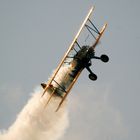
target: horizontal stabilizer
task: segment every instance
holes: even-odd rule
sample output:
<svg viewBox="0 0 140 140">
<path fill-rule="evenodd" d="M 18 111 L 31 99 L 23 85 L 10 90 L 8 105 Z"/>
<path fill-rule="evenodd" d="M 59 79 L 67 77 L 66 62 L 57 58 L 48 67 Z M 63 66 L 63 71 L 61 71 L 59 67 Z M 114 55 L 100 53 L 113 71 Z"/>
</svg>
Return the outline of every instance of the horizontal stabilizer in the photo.
<svg viewBox="0 0 140 140">
<path fill-rule="evenodd" d="M 42 83 L 41 83 L 42 88 L 45 89 L 47 85 L 48 84 Z"/>
</svg>

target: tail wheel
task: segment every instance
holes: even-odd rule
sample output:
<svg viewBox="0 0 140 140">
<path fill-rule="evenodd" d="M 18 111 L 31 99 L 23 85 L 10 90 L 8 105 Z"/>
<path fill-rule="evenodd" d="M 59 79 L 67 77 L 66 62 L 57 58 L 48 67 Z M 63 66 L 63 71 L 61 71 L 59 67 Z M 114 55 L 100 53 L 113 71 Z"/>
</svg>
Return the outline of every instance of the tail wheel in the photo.
<svg viewBox="0 0 140 140">
<path fill-rule="evenodd" d="M 97 80 L 97 76 L 94 74 L 89 74 L 89 79 L 93 81 Z"/>
</svg>

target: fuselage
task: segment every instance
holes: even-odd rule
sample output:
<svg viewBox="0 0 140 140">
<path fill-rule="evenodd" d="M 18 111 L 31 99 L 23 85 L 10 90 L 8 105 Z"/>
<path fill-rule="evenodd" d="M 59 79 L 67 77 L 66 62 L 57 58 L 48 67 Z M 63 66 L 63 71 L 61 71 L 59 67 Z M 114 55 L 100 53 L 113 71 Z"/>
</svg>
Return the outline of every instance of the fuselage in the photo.
<svg viewBox="0 0 140 140">
<path fill-rule="evenodd" d="M 73 85 L 73 81 L 76 80 L 77 80 L 78 77 L 82 71 L 86 66 L 90 65 L 90 56 L 89 58 L 91 52 L 89 50 L 89 46 L 83 46 L 74 56 L 69 63 L 70 64 L 66 64 L 62 66 L 59 72 L 52 83 L 52 87 L 49 88 L 56 90 L 55 91 L 55 95 L 62 96 L 65 92 L 69 92 Z"/>
</svg>

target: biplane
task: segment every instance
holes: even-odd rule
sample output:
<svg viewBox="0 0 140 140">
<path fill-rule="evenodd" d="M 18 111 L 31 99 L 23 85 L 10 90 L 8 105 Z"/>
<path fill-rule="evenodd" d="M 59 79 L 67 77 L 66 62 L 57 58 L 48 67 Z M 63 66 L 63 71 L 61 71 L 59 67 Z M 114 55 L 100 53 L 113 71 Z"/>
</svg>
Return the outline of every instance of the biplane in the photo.
<svg viewBox="0 0 140 140">
<path fill-rule="evenodd" d="M 78 32 L 72 42 L 69 48 L 62 59 L 60 63 L 56 69 L 52 76 L 47 83 L 41 83 L 41 85 L 44 90 L 42 94 L 42 98 L 46 92 L 49 92 L 51 94 L 47 102 L 46 100 L 46 105 L 49 103 L 52 98 L 52 97 L 57 96 L 61 98 L 61 100 L 56 110 L 57 112 L 68 95 L 74 84 L 78 78 L 83 69 L 87 69 L 89 73 L 89 79 L 95 81 L 97 78 L 96 74 L 93 73 L 90 67 L 92 65 L 91 60 L 94 59 L 99 59 L 104 62 L 108 62 L 109 61 L 109 57 L 108 56 L 104 54 L 99 57 L 97 56 L 95 56 L 95 49 L 97 45 L 107 26 L 105 23 L 101 30 L 98 30 L 94 23 L 91 20 L 91 15 L 94 9 L 94 7 L 92 7 L 89 11 L 87 15 Z M 92 37 L 92 43 L 91 45 L 87 44 L 81 45 L 79 42 L 79 37 L 84 28 Z"/>
</svg>

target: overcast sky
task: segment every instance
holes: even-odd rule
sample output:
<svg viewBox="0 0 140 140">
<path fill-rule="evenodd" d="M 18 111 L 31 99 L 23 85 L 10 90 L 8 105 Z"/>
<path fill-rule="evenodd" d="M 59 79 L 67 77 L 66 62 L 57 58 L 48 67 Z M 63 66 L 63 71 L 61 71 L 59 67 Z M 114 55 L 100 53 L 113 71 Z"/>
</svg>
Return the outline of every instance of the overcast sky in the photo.
<svg viewBox="0 0 140 140">
<path fill-rule="evenodd" d="M 78 81 L 72 90 L 68 98 L 68 106 L 70 117 L 70 125 L 62 139 L 72 140 L 83 140 L 87 139 L 92 140 L 136 140 L 140 139 L 140 113 L 139 109 L 140 105 L 140 92 L 140 61 L 140 47 L 139 43 L 140 37 L 140 15 L 139 17 L 140 9 L 140 0 L 108 0 L 104 1 L 100 0 L 89 0 L 85 1 L 77 0 L 61 0 L 57 1 L 51 0 L 26 0 L 22 1 L 16 0 L 0 0 L 0 129 L 7 129 L 14 121 L 18 113 L 26 103 L 35 87 L 40 85 L 41 82 L 46 81 L 61 59 L 79 28 L 79 27 L 91 6 L 95 5 L 94 18 L 99 28 L 106 22 L 109 24 L 100 44 L 97 48 L 97 55 L 104 53 L 108 54 L 110 58 L 110 62 L 107 64 L 100 62 L 94 61 L 93 71 L 98 75 L 98 79 L 95 83 L 88 79 L 88 72 L 84 71 L 81 75 Z"/>
</svg>

